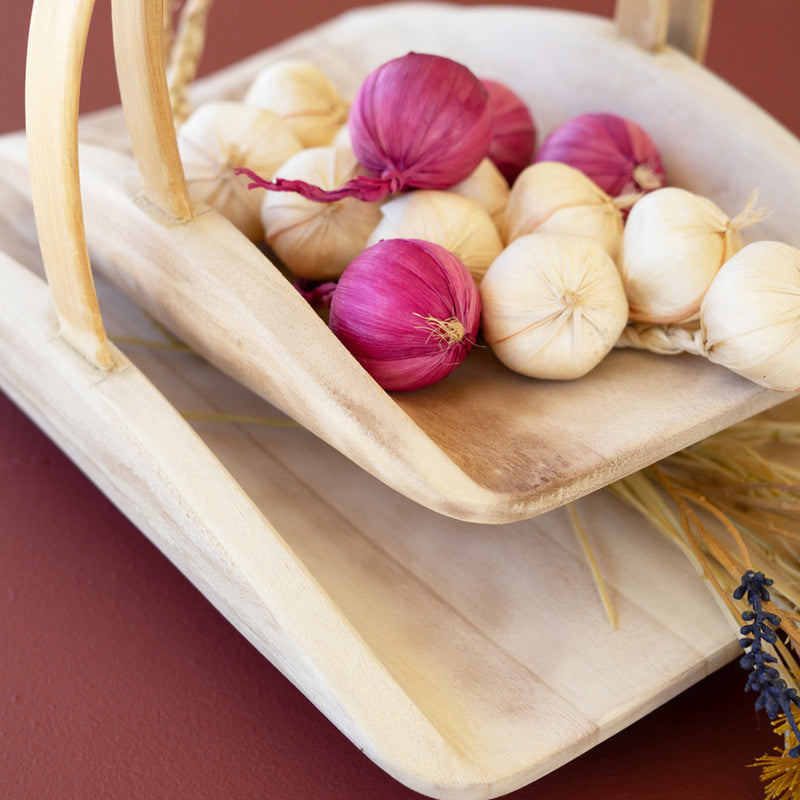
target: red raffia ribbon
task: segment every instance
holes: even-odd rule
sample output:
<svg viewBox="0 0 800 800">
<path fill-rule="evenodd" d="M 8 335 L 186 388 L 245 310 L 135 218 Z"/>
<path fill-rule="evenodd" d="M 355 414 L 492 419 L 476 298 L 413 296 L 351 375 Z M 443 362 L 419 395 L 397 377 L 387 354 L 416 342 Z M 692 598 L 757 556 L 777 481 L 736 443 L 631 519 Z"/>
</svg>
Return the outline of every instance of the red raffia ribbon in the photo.
<svg viewBox="0 0 800 800">
<path fill-rule="evenodd" d="M 326 190 L 304 181 L 276 178 L 272 181 L 268 181 L 246 167 L 239 167 L 234 170 L 237 175 L 244 175 L 250 179 L 248 189 L 261 188 L 271 191 L 296 192 L 306 198 L 317 202 L 328 203 L 347 198 L 355 198 L 365 202 L 374 202 L 396 193 L 405 187 L 402 177 L 396 174 L 384 177 L 373 177 L 362 175 L 348 181 L 340 189 Z"/>
</svg>

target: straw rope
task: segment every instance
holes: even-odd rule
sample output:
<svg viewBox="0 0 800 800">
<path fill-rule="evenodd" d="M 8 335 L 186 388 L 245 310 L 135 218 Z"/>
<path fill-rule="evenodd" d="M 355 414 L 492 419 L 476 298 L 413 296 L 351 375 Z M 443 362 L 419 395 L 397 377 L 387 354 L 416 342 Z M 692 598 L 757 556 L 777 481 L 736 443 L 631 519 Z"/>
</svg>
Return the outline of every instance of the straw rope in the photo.
<svg viewBox="0 0 800 800">
<path fill-rule="evenodd" d="M 692 328 L 677 326 L 658 325 L 649 323 L 636 323 L 627 325 L 614 347 L 623 348 L 641 349 L 663 355 L 673 355 L 681 353 L 704 356 L 708 355 L 700 328 Z"/>
<path fill-rule="evenodd" d="M 212 0 L 187 0 L 181 8 L 177 24 L 173 34 L 171 25 L 172 15 L 170 11 L 165 12 L 169 16 L 166 39 L 169 43 L 169 55 L 167 63 L 167 78 L 170 100 L 176 125 L 178 125 L 188 117 L 192 110 L 188 95 L 188 87 L 196 77 L 198 64 L 205 45 L 207 20 Z"/>
</svg>

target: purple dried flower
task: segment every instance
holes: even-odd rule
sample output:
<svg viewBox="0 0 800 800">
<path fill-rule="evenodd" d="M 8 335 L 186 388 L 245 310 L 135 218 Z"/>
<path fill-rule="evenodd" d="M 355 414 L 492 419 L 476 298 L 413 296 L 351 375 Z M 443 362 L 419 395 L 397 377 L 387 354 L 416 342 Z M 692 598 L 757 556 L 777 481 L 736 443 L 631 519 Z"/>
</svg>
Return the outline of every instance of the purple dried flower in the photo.
<svg viewBox="0 0 800 800">
<path fill-rule="evenodd" d="M 744 637 L 738 641 L 740 646 L 747 651 L 740 659 L 740 666 L 750 672 L 745 689 L 760 692 L 755 704 L 756 709 L 764 709 L 771 720 L 782 713 L 800 743 L 800 729 L 793 715 L 792 706 L 800 708 L 800 697 L 795 689 L 788 687 L 773 664 L 778 661 L 775 656 L 763 650 L 762 642 L 773 643 L 777 641 L 776 629 L 781 620 L 779 616 L 763 609 L 763 602 L 771 599 L 767 587 L 774 583 L 760 571 L 747 570 L 742 576 L 740 585 L 733 593 L 734 598 L 739 600 L 746 596 L 750 609 L 742 613 L 742 619 L 747 623 L 740 630 Z M 790 757 L 800 757 L 800 744 L 787 752 Z"/>
</svg>

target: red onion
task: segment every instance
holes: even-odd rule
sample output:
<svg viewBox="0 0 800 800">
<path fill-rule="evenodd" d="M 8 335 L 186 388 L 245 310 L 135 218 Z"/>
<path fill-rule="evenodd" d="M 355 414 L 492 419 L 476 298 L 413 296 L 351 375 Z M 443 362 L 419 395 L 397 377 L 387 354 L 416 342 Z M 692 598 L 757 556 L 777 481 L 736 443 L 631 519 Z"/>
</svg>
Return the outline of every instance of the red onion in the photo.
<svg viewBox="0 0 800 800">
<path fill-rule="evenodd" d="M 299 278 L 295 281 L 294 286 L 303 297 L 313 308 L 320 309 L 324 309 L 330 306 L 331 299 L 336 287 L 336 281 L 324 280 L 317 280 L 305 278 Z"/>
<path fill-rule="evenodd" d="M 649 192 L 664 185 L 664 170 L 659 153 L 649 135 L 636 123 L 620 116 L 608 113 L 589 113 L 573 118 L 554 129 L 543 142 L 536 156 L 536 161 L 556 161 L 566 163 L 582 171 L 607 193 L 613 197 L 631 193 Z"/>
<path fill-rule="evenodd" d="M 474 279 L 456 256 L 440 245 L 416 239 L 385 239 L 366 249 L 349 264 L 340 278 L 331 300 L 329 323 L 331 329 L 369 374 L 387 391 L 406 391 L 425 387 L 443 378 L 463 361 L 475 341 L 480 321 L 480 296 Z"/>
<path fill-rule="evenodd" d="M 522 99 L 506 85 L 495 80 L 483 79 L 483 83 L 489 95 L 489 101 L 492 112 L 492 135 L 488 155 L 511 185 L 521 171 L 532 162 L 536 140 L 536 126 L 530 111 Z"/>
<path fill-rule="evenodd" d="M 251 178 L 250 186 L 280 191 L 295 191 L 312 200 L 330 202 L 349 196 L 372 202 L 408 187 L 446 189 L 467 178 L 487 154 L 490 142 L 492 117 L 487 92 L 480 80 L 464 65 L 442 56 L 409 53 L 384 64 L 368 76 L 359 89 L 351 107 L 348 126 L 353 149 L 359 161 L 372 176 L 357 176 L 339 189 L 326 191 L 305 182 L 280 179 L 267 181 L 244 167 L 236 171 Z"/>
</svg>

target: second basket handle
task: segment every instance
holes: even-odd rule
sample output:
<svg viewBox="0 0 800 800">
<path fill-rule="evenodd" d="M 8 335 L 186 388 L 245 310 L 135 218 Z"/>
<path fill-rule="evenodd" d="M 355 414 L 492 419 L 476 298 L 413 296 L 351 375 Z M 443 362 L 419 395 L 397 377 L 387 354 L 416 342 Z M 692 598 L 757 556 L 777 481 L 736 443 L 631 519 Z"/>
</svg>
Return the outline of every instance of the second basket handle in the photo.
<svg viewBox="0 0 800 800">
<path fill-rule="evenodd" d="M 680 49 L 699 61 L 704 61 L 710 31 L 713 0 L 616 0 L 615 19 L 619 33 L 648 50 L 655 51 L 668 44 Z"/>
<path fill-rule="evenodd" d="M 191 219 L 192 207 L 180 159 L 165 72 L 164 43 L 164 0 L 112 0 L 112 20 L 115 56 L 120 94 L 134 156 L 142 176 L 144 193 L 147 198 L 171 217 L 178 220 Z"/>
</svg>

